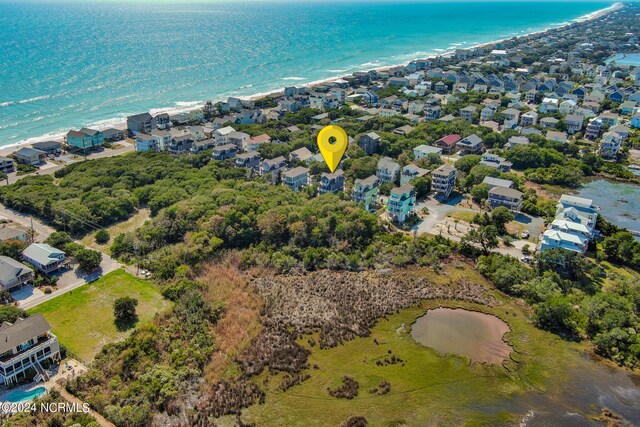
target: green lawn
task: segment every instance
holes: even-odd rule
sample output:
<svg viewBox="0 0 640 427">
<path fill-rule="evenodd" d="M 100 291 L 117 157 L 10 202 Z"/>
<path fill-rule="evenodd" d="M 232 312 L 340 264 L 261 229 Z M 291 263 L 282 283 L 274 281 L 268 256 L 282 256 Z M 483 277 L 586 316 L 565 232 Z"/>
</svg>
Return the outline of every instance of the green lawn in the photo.
<svg viewBox="0 0 640 427">
<path fill-rule="evenodd" d="M 137 278 L 123 270 L 116 270 L 95 281 L 55 298 L 29 310 L 29 314 L 42 313 L 52 327 L 52 332 L 58 336 L 60 342 L 67 347 L 71 355 L 84 362 L 90 362 L 103 345 L 120 340 L 126 337 L 130 331 L 119 331 L 114 323 L 113 308 L 113 303 L 118 297 L 129 296 L 138 299 L 137 313 L 139 318 L 138 325 L 152 320 L 156 313 L 169 307 L 170 302 L 164 299 L 158 289 L 151 283 Z"/>
<path fill-rule="evenodd" d="M 448 217 L 471 223 L 476 214 L 476 212 L 465 211 L 461 210 L 458 210 L 447 213 L 447 217 Z"/>
</svg>

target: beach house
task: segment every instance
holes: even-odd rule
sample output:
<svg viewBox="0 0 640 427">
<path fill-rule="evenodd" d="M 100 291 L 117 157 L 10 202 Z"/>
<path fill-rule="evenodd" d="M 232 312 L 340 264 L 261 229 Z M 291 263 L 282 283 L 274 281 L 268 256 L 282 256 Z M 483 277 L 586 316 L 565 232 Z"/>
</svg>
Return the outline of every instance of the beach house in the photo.
<svg viewBox="0 0 640 427">
<path fill-rule="evenodd" d="M 12 159 L 7 157 L 0 157 L 0 172 L 5 173 L 9 173 L 14 171 L 14 163 Z"/>
<path fill-rule="evenodd" d="M 561 248 L 582 253 L 586 252 L 589 242 L 597 234 L 596 225 L 599 208 L 593 204 L 593 200 L 574 196 L 566 195 L 562 195 L 559 201 L 556 205 L 556 212 L 555 219 L 544 233 L 540 241 L 539 247 L 541 252 L 551 248 Z"/>
<path fill-rule="evenodd" d="M 400 176 L 400 184 L 401 186 L 408 183 L 414 179 L 422 177 L 428 174 L 430 170 L 424 169 L 419 167 L 414 164 L 409 164 L 402 168 Z"/>
<path fill-rule="evenodd" d="M 135 136 L 140 132 L 144 132 L 149 133 L 156 129 L 156 120 L 150 113 L 146 112 L 144 113 L 138 114 L 127 117 L 127 128 L 131 135 Z"/>
<path fill-rule="evenodd" d="M 24 319 L 20 318 L 13 323 L 5 322 L 0 327 L 0 384 L 9 385 L 17 383 L 22 380 L 47 381 L 49 378 L 42 365 L 45 360 L 56 362 L 60 360 L 60 351 L 57 337 L 51 333 L 51 327 L 42 314 L 39 313 Z M 28 378 L 27 374 L 32 370 L 36 372 L 34 378 Z"/>
<path fill-rule="evenodd" d="M 583 116 L 576 114 L 570 114 L 565 117 L 565 121 L 567 125 L 567 132 L 570 136 L 582 130 L 584 120 Z"/>
<path fill-rule="evenodd" d="M 303 162 L 308 163 L 313 159 L 313 153 L 306 147 L 302 147 L 297 149 L 290 152 L 289 155 L 289 162 L 294 163 L 299 161 Z"/>
<path fill-rule="evenodd" d="M 404 186 L 398 187 L 392 189 L 387 203 L 387 213 L 392 221 L 399 223 L 404 223 L 409 215 L 415 212 L 415 204 L 416 204 L 414 187 L 410 184 L 405 184 Z"/>
<path fill-rule="evenodd" d="M 33 277 L 33 270 L 27 266 L 7 256 L 0 256 L 0 290 L 9 290 L 18 286 L 21 286 L 31 281 Z"/>
<path fill-rule="evenodd" d="M 413 152 L 415 160 L 418 160 L 423 158 L 427 158 L 430 154 L 434 154 L 438 156 L 442 156 L 442 149 L 438 147 L 435 147 L 422 144 L 414 148 Z"/>
<path fill-rule="evenodd" d="M 67 146 L 71 148 L 82 149 L 91 149 L 103 146 L 104 144 L 104 134 L 100 131 L 87 128 L 83 128 L 78 131 L 71 130 L 67 133 L 65 138 Z"/>
<path fill-rule="evenodd" d="M 484 153 L 480 162 L 481 166 L 486 166 L 497 169 L 501 172 L 507 172 L 511 171 L 512 163 L 503 157 L 498 156 L 497 154 L 489 153 Z"/>
<path fill-rule="evenodd" d="M 305 167 L 299 166 L 282 173 L 282 181 L 285 186 L 294 191 L 298 191 L 304 186 L 308 185 L 309 177 L 309 170 Z"/>
<path fill-rule="evenodd" d="M 33 148 L 27 147 L 23 147 L 13 153 L 13 157 L 17 163 L 35 166 L 40 165 L 46 162 L 46 153 L 42 151 Z"/>
<path fill-rule="evenodd" d="M 456 169 L 448 164 L 443 164 L 431 173 L 432 178 L 431 189 L 435 196 L 436 197 L 446 200 L 453 190 L 456 178 Z"/>
<path fill-rule="evenodd" d="M 365 210 L 370 210 L 371 206 L 376 200 L 379 190 L 379 186 L 377 178 L 374 174 L 364 179 L 356 179 L 354 184 L 353 197 L 354 202 L 358 204 L 362 203 Z"/>
<path fill-rule="evenodd" d="M 267 144 L 271 142 L 271 137 L 266 134 L 261 134 L 254 137 L 249 138 L 248 140 L 244 141 L 243 147 L 242 147 L 244 151 L 249 152 L 253 152 L 258 151 L 259 147 L 263 144 Z"/>
<path fill-rule="evenodd" d="M 213 147 L 212 155 L 212 159 L 220 161 L 227 159 L 234 158 L 238 149 L 236 144 L 227 144 L 221 145 Z"/>
<path fill-rule="evenodd" d="M 450 134 L 452 135 L 447 135 L 439 139 L 434 142 L 434 146 L 442 149 L 442 153 L 446 155 L 447 154 L 452 154 L 456 151 L 458 142 L 461 138 L 461 136 L 456 134 Z"/>
<path fill-rule="evenodd" d="M 60 142 L 54 141 L 42 141 L 31 144 L 32 149 L 33 148 L 44 152 L 48 155 L 57 156 L 61 154 L 62 150 L 62 146 Z"/>
<path fill-rule="evenodd" d="M 33 243 L 26 248 L 22 253 L 23 260 L 29 263 L 43 273 L 47 274 L 59 270 L 62 266 L 65 260 L 65 253 L 62 251 L 44 243 Z"/>
<path fill-rule="evenodd" d="M 12 225 L 0 225 L 0 242 L 3 242 L 11 240 L 17 240 L 25 242 L 28 240 L 30 233 L 29 229 L 22 227 Z"/>
<path fill-rule="evenodd" d="M 515 189 L 501 185 L 497 185 L 489 190 L 487 202 L 493 208 L 502 206 L 514 212 L 519 212 L 521 208 L 523 200 L 523 193 Z"/>
<path fill-rule="evenodd" d="M 602 157 L 611 159 L 617 156 L 619 152 L 624 141 L 624 137 L 617 133 L 612 131 L 608 131 L 603 134 L 600 142 L 599 149 L 599 153 Z"/>
<path fill-rule="evenodd" d="M 136 151 L 144 152 L 151 151 L 160 151 L 160 144 L 158 139 L 152 135 L 147 134 L 143 133 L 138 133 L 135 138 L 135 147 Z"/>
<path fill-rule="evenodd" d="M 361 136 L 359 140 L 359 144 L 368 155 L 371 155 L 375 153 L 381 140 L 380 136 L 374 132 L 367 133 L 369 134 Z"/>
<path fill-rule="evenodd" d="M 257 170 L 260 166 L 261 160 L 259 153 L 255 152 L 248 152 L 239 154 L 235 158 L 235 167 L 244 167 L 249 168 L 253 170 Z"/>
<path fill-rule="evenodd" d="M 394 182 L 397 178 L 400 171 L 400 165 L 389 157 L 382 157 L 378 162 L 377 166 L 376 175 L 378 179 L 381 183 L 390 182 Z"/>
<path fill-rule="evenodd" d="M 460 155 L 472 154 L 476 154 L 482 152 L 482 140 L 477 134 L 473 134 L 464 138 L 457 142 L 457 147 L 460 151 Z"/>
<path fill-rule="evenodd" d="M 260 172 L 261 176 L 271 175 L 271 181 L 274 185 L 279 182 L 280 172 L 286 168 L 286 159 L 282 156 L 271 159 L 267 159 L 263 161 L 261 167 Z"/>
<path fill-rule="evenodd" d="M 320 181 L 320 185 L 318 190 L 319 194 L 332 193 L 334 194 L 339 192 L 344 191 L 345 179 L 344 172 L 339 169 L 332 173 L 322 173 Z"/>
</svg>

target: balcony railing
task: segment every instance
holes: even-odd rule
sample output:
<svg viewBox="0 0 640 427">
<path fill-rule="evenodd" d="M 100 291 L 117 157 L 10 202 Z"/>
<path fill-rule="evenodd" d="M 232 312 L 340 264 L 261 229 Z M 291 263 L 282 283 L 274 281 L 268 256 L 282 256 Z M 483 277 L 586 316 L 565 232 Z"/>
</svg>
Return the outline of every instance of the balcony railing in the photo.
<svg viewBox="0 0 640 427">
<path fill-rule="evenodd" d="M 19 360 L 29 358 L 36 353 L 44 348 L 48 345 L 53 345 L 57 338 L 52 335 L 47 338 L 42 338 L 37 341 L 39 342 L 30 347 L 15 354 L 3 356 L 0 360 L 0 366 L 6 367 L 11 366 Z"/>
</svg>

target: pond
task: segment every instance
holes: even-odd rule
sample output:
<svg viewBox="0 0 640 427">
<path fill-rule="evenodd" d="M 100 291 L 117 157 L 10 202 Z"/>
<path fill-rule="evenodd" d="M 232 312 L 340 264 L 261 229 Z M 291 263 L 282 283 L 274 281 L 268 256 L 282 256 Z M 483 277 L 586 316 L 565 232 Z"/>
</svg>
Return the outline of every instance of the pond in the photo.
<svg viewBox="0 0 640 427">
<path fill-rule="evenodd" d="M 584 198 L 592 199 L 595 205 L 600 206 L 600 213 L 611 223 L 633 230 L 640 231 L 640 187 L 636 184 L 612 181 L 601 179 L 591 181 L 583 185 L 577 195 Z"/>
<path fill-rule="evenodd" d="M 511 330 L 509 326 L 496 316 L 462 309 L 437 308 L 428 311 L 411 326 L 411 336 L 418 342 L 433 349 L 442 354 L 455 354 L 467 356 L 474 362 L 481 362 L 498 364 L 508 358 L 512 348 L 503 339 L 504 335 Z"/>
<path fill-rule="evenodd" d="M 30 390 L 18 390 L 9 394 L 7 397 L 8 402 L 22 402 L 30 400 L 35 398 L 41 395 L 47 391 L 44 387 L 38 387 Z"/>
<path fill-rule="evenodd" d="M 618 66 L 636 66 L 640 65 L 640 53 L 620 53 L 610 58 L 606 61 L 607 63 L 615 61 Z"/>
</svg>

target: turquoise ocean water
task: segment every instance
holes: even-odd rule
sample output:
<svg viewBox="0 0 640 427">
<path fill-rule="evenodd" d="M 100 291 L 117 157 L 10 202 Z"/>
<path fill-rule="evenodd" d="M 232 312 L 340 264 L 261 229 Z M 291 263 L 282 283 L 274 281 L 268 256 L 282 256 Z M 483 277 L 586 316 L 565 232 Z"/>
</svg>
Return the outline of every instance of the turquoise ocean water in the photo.
<svg viewBox="0 0 640 427">
<path fill-rule="evenodd" d="M 102 126 L 121 121 L 128 114 L 152 110 L 180 111 L 209 99 L 216 100 L 230 95 L 245 96 L 382 66 L 404 63 L 416 58 L 560 25 L 608 6 L 614 2 L 482 2 L 374 2 L 352 1 L 254 2 L 175 4 L 156 2 L 40 2 L 0 0 L 0 147 L 41 136 L 57 136 L 69 129 L 87 125 Z"/>
</svg>

